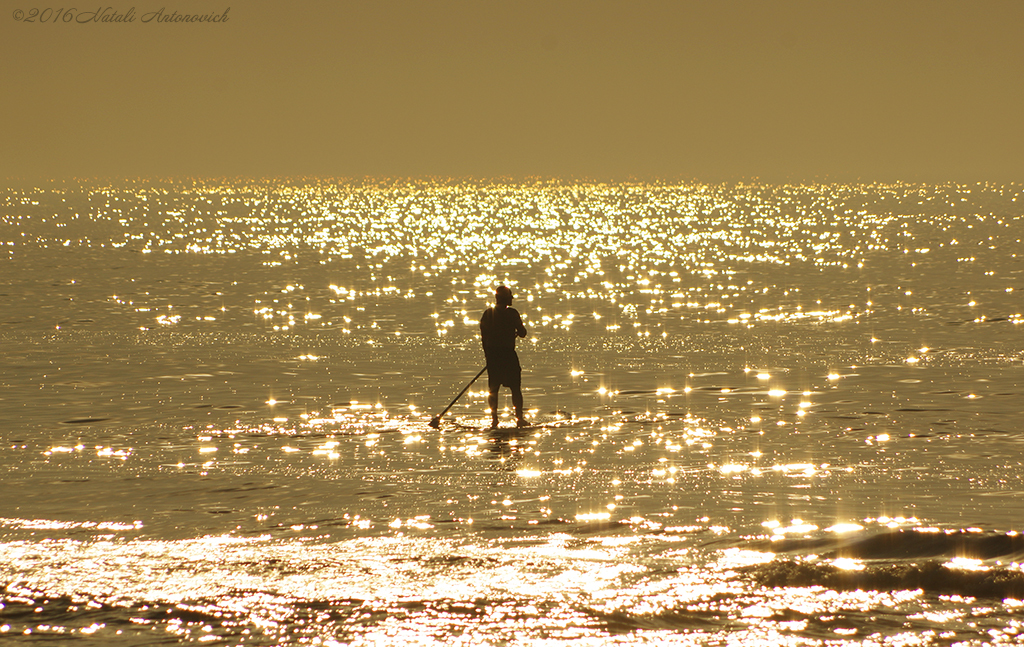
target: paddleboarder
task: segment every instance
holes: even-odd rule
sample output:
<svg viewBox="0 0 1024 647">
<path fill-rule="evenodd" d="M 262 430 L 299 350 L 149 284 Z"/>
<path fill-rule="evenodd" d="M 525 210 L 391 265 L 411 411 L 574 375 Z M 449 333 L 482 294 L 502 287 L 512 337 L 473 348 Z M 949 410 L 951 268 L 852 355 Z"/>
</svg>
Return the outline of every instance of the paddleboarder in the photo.
<svg viewBox="0 0 1024 647">
<path fill-rule="evenodd" d="M 515 348 L 516 337 L 527 337 L 527 332 L 519 312 L 511 307 L 513 296 L 511 289 L 503 285 L 495 290 L 495 306 L 486 310 L 483 314 L 480 323 L 481 337 L 487 365 L 489 394 L 488 399 L 492 421 L 492 428 L 498 427 L 498 394 L 502 385 L 511 388 L 514 408 L 518 426 L 527 426 L 523 411 L 523 397 L 521 389 L 521 366 Z"/>
</svg>

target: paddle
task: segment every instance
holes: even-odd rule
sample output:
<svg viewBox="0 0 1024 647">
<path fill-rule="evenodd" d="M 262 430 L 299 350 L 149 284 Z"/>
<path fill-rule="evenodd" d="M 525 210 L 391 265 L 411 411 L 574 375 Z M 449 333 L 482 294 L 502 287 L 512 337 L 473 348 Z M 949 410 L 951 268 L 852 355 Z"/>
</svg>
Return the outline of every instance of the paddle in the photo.
<svg viewBox="0 0 1024 647">
<path fill-rule="evenodd" d="M 434 428 L 439 428 L 441 419 L 448 411 L 470 387 L 487 369 L 486 365 L 459 393 L 443 411 L 432 419 L 428 424 Z"/>
</svg>

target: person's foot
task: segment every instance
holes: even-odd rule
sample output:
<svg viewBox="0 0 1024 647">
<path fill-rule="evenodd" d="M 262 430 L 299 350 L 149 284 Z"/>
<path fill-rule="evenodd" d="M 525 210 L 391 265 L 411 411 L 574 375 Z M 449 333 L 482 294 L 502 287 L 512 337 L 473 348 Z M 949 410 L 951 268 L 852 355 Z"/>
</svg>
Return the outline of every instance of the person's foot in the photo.
<svg viewBox="0 0 1024 647">
<path fill-rule="evenodd" d="M 499 424 L 498 419 L 494 418 L 496 419 L 492 419 L 491 425 L 490 427 L 491 429 L 495 429 L 499 427 Z"/>
<path fill-rule="evenodd" d="M 521 417 L 517 419 L 517 427 L 525 427 L 530 426 L 530 424 L 525 418 Z"/>
</svg>

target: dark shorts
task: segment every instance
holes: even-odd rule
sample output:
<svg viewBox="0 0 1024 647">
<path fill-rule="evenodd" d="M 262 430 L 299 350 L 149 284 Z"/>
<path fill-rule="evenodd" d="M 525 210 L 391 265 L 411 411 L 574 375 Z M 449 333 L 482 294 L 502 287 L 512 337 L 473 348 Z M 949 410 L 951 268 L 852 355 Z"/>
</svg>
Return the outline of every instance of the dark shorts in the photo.
<svg viewBox="0 0 1024 647">
<path fill-rule="evenodd" d="M 519 390 L 521 386 L 521 366 L 515 350 L 497 354 L 487 357 L 488 377 L 488 383 L 489 391 L 493 392 L 504 386 Z"/>
</svg>

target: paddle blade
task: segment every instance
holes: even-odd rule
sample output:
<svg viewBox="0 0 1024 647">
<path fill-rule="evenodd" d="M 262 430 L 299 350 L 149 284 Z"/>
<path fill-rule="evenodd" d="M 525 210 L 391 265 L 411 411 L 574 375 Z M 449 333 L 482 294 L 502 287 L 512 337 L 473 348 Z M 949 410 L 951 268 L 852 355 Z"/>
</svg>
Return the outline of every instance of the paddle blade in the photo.
<svg viewBox="0 0 1024 647">
<path fill-rule="evenodd" d="M 440 416 L 435 416 L 437 417 L 432 418 L 428 425 L 436 429 L 440 427 L 440 424 L 441 420 Z"/>
</svg>

